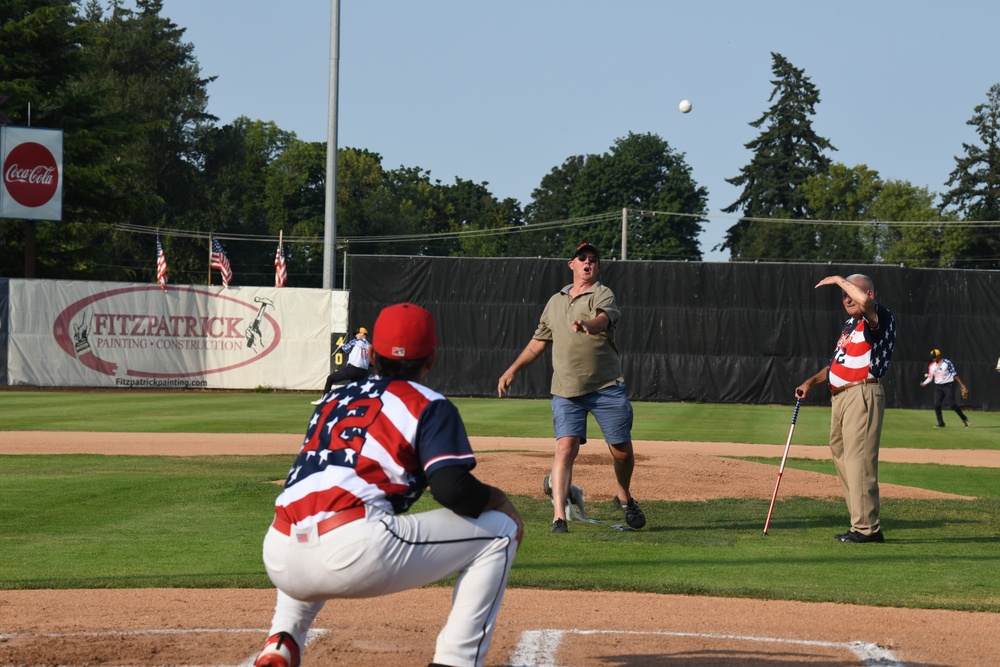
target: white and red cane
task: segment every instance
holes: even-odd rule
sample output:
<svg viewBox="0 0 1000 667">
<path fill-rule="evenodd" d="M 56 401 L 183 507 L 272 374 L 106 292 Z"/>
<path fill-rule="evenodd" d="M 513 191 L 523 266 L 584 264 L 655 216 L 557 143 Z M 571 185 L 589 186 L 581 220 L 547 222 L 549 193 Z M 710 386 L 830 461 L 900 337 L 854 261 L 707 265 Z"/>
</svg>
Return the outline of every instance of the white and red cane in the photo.
<svg viewBox="0 0 1000 667">
<path fill-rule="evenodd" d="M 767 535 L 769 526 L 785 464 L 787 457 L 800 406 L 801 399 L 797 399 L 796 401 L 790 428 L 787 439 L 784 452 L 779 469 L 775 486 L 762 535 Z"/>
</svg>

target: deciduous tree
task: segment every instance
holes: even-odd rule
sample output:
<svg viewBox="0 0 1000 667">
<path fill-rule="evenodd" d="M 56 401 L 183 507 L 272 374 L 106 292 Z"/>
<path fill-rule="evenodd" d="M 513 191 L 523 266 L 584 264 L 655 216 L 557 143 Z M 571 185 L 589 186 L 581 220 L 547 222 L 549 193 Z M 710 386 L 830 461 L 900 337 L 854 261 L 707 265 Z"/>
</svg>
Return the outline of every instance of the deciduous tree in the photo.
<svg viewBox="0 0 1000 667">
<path fill-rule="evenodd" d="M 697 238 L 701 230 L 702 217 L 707 211 L 707 189 L 697 185 L 683 155 L 676 152 L 658 135 L 629 133 L 626 137 L 618 139 L 606 154 L 570 157 L 561 167 L 552 170 L 533 193 L 533 201 L 526 209 L 530 222 L 547 222 L 553 220 L 582 218 L 604 214 L 620 214 L 623 208 L 660 212 L 636 218 L 627 226 L 628 259 L 681 259 L 700 260 L 702 256 Z M 613 215 L 603 222 L 575 227 L 562 234 L 549 234 L 548 254 L 563 258 L 583 239 L 595 244 L 609 257 L 621 251 L 621 219 Z M 686 215 L 670 216 L 659 213 L 681 213 Z"/>
</svg>

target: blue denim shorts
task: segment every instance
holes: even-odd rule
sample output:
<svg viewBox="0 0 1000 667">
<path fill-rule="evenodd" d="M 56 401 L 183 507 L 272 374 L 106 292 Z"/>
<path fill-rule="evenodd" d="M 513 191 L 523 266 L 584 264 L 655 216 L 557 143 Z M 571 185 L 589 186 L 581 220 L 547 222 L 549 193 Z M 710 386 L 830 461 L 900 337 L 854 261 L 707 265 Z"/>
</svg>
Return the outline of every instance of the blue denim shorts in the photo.
<svg viewBox="0 0 1000 667">
<path fill-rule="evenodd" d="M 610 445 L 622 444 L 631 440 L 631 429 L 633 422 L 633 411 L 632 406 L 626 394 L 624 382 L 618 383 L 585 395 L 572 398 L 553 396 L 551 405 L 556 439 L 567 437 L 581 437 L 581 444 L 587 442 L 587 414 L 593 415 L 604 436 L 605 441 Z"/>
</svg>

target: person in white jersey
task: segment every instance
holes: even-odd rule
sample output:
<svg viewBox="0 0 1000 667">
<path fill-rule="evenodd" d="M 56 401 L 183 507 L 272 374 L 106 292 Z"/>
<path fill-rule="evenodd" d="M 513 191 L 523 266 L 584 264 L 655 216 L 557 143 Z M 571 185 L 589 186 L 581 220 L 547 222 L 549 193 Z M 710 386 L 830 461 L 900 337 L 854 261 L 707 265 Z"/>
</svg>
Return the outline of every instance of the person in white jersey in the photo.
<svg viewBox="0 0 1000 667">
<path fill-rule="evenodd" d="M 937 420 L 936 428 L 945 428 L 946 424 L 943 419 L 942 408 L 946 402 L 962 421 L 965 427 L 970 427 L 970 422 L 958 405 L 955 398 L 955 383 L 960 385 L 963 398 L 968 398 L 968 389 L 959 376 L 953 362 L 943 357 L 940 349 L 935 348 L 930 353 L 931 361 L 921 387 L 934 382 L 934 407 Z"/>
<path fill-rule="evenodd" d="M 354 338 L 341 346 L 340 350 L 348 354 L 348 358 L 344 366 L 333 373 L 328 375 L 323 392 L 323 396 L 313 402 L 312 405 L 320 405 L 323 401 L 323 397 L 329 394 L 334 384 L 356 381 L 368 375 L 370 360 L 370 344 L 367 338 L 369 331 L 364 327 L 360 327 L 357 331 Z"/>
</svg>

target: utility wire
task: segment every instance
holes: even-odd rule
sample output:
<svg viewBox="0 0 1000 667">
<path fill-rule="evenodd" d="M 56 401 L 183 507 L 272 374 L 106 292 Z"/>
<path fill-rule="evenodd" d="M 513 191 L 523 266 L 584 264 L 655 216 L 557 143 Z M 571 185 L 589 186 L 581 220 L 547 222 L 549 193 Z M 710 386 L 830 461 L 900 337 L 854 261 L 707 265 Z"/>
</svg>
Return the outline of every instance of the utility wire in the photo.
<svg viewBox="0 0 1000 667">
<path fill-rule="evenodd" d="M 621 213 L 613 212 L 590 216 L 522 225 L 480 229 L 468 229 L 427 233 L 368 236 L 341 236 L 338 241 L 344 244 L 392 243 L 428 242 L 442 240 L 525 233 L 541 232 L 562 228 L 621 221 Z M 650 217 L 659 215 L 691 218 L 701 220 L 725 219 L 750 222 L 789 225 L 845 226 L 858 227 L 874 225 L 889 228 L 900 227 L 1000 228 L 1000 221 L 917 221 L 784 219 L 689 213 L 628 209 L 628 216 L 634 218 Z M 274 243 L 275 235 L 256 235 L 248 234 L 205 232 L 146 226 L 128 223 L 114 223 L 112 228 L 132 233 L 184 238 L 230 240 Z M 284 242 L 290 244 L 302 244 L 319 243 L 322 236 L 298 236 L 284 235 Z"/>
</svg>

